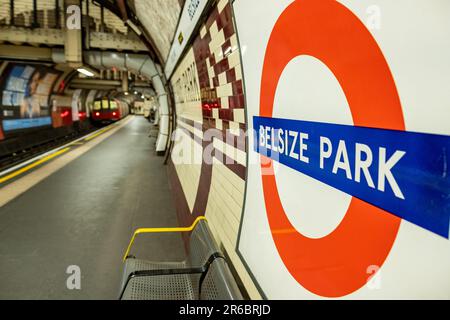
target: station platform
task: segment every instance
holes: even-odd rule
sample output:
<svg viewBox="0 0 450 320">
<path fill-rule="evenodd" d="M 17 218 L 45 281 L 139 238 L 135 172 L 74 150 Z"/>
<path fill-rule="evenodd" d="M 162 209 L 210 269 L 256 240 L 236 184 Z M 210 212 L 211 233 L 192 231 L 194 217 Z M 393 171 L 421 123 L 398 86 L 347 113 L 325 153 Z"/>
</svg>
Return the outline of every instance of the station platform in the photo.
<svg viewBox="0 0 450 320">
<path fill-rule="evenodd" d="M 140 227 L 165 227 L 178 225 L 166 171 L 162 158 L 157 156 L 152 142 L 148 137 L 151 125 L 144 117 L 129 117 L 126 124 L 112 135 L 83 154 L 0 208 L 0 299 L 117 299 L 122 271 L 122 257 L 134 230 Z M 182 260 L 184 256 L 183 242 L 179 235 L 169 236 L 154 236 L 136 241 L 134 252 L 162 261 Z M 74 265 L 79 267 L 81 272 L 81 290 L 68 290 L 66 284 L 68 277 L 67 268 Z M 47 164 L 37 170 L 46 171 Z"/>
<path fill-rule="evenodd" d="M 183 300 L 175 309 L 161 304 L 165 316 L 171 320 L 187 316 L 215 318 L 278 317 L 263 308 L 278 300 L 416 300 L 450 300 L 450 1 L 318 0 L 3 0 L 0 10 L 0 299 L 67 300 Z M 149 304 L 155 314 L 159 301 Z M 221 307 L 207 309 L 211 301 Z M 252 303 L 221 303 L 246 300 Z"/>
</svg>

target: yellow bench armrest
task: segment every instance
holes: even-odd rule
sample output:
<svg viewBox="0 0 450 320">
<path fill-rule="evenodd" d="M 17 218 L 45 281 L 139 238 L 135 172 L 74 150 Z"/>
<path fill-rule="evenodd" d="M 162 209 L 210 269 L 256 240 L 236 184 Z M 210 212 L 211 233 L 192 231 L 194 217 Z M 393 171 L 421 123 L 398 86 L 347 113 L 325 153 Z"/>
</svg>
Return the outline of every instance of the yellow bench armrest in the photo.
<svg viewBox="0 0 450 320">
<path fill-rule="evenodd" d="M 140 228 L 135 231 L 130 241 L 122 261 L 126 262 L 125 261 L 129 253 L 137 235 L 147 233 L 172 233 L 189 232 L 193 230 L 195 228 L 199 221 L 204 220 L 208 220 L 203 216 L 198 216 L 191 226 L 187 227 L 165 228 Z"/>
</svg>

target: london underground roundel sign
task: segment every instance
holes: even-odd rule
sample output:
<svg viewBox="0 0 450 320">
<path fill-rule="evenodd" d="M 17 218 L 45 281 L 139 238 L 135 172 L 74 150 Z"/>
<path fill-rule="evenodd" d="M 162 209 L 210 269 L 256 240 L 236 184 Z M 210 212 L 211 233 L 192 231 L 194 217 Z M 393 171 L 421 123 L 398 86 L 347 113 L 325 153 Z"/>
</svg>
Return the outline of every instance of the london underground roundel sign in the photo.
<svg viewBox="0 0 450 320">
<path fill-rule="evenodd" d="M 260 110 L 261 119 L 272 118 L 275 95 L 278 83 L 284 69 L 291 60 L 301 55 L 313 56 L 323 62 L 333 73 L 341 85 L 350 107 L 355 127 L 375 128 L 401 131 L 405 130 L 401 105 L 393 77 L 383 54 L 371 34 L 357 17 L 344 6 L 334 1 L 303 0 L 292 3 L 280 16 L 271 34 L 265 56 L 261 83 Z M 293 277 L 304 287 L 317 295 L 329 297 L 339 297 L 352 293 L 366 284 L 368 276 L 367 267 L 373 265 L 381 266 L 389 254 L 397 235 L 401 219 L 379 207 L 353 196 L 345 217 L 336 229 L 326 236 L 316 239 L 308 238 L 297 231 L 290 222 L 283 207 L 278 191 L 275 173 L 271 171 L 271 159 L 261 155 L 265 173 L 262 178 L 265 203 L 272 236 L 281 259 Z M 346 32 L 342 32 L 341 24 L 347 25 Z"/>
<path fill-rule="evenodd" d="M 361 21 L 369 17 L 367 3 L 356 0 L 335 1 L 329 0 L 235 0 L 233 4 L 242 51 L 242 59 L 247 105 L 246 115 L 248 128 L 255 134 L 249 141 L 246 196 L 238 242 L 237 251 L 264 296 L 271 298 L 337 297 L 366 298 L 397 298 L 448 297 L 450 257 L 449 253 L 450 211 L 448 160 L 450 156 L 450 129 L 446 120 L 450 112 L 445 106 L 450 94 L 445 86 L 448 81 L 450 42 L 441 23 L 449 19 L 436 20 L 435 16 L 448 16 L 441 9 L 439 0 L 430 0 L 432 14 L 422 21 L 423 11 L 414 6 L 404 13 L 408 0 L 389 2 L 375 0 L 373 5 L 384 11 L 382 28 L 370 32 Z M 262 16 L 267 18 L 258 24 L 248 24 L 250 20 Z M 421 22 L 411 27 L 407 22 L 413 16 Z M 373 284 L 382 278 L 382 285 L 374 291 Z M 378 276 L 372 281 L 375 270 Z"/>
</svg>

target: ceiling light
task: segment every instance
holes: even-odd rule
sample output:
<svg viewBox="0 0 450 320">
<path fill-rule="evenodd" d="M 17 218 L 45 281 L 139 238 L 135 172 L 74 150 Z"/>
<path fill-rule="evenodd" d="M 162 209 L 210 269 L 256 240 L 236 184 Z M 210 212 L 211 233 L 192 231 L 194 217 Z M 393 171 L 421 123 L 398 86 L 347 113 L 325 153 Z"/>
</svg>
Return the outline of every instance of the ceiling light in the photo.
<svg viewBox="0 0 450 320">
<path fill-rule="evenodd" d="M 93 77 L 94 75 L 94 73 L 84 68 L 78 68 L 77 71 L 82 74 L 89 77 Z"/>
<path fill-rule="evenodd" d="M 141 30 L 129 19 L 125 22 L 133 29 L 133 31 L 139 36 L 143 35 L 142 34 Z"/>
</svg>

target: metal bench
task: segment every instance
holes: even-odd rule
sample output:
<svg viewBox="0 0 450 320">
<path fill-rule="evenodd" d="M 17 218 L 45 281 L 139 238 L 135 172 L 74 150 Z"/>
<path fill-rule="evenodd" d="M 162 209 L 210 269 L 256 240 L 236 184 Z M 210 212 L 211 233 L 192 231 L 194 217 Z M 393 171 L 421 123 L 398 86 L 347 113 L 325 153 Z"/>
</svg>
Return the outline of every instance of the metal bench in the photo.
<svg viewBox="0 0 450 320">
<path fill-rule="evenodd" d="M 241 300 L 242 296 L 224 257 L 212 236 L 204 217 L 198 217 L 191 227 L 183 228 L 161 228 L 139 229 L 134 233 L 124 257 L 125 264 L 120 294 L 120 300 Z M 138 259 L 128 255 L 137 235 L 144 233 L 161 233 L 163 232 L 192 232 L 189 241 L 188 253 L 186 259 L 180 262 L 156 262 Z"/>
</svg>

